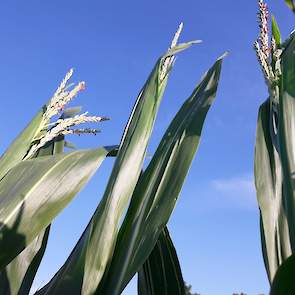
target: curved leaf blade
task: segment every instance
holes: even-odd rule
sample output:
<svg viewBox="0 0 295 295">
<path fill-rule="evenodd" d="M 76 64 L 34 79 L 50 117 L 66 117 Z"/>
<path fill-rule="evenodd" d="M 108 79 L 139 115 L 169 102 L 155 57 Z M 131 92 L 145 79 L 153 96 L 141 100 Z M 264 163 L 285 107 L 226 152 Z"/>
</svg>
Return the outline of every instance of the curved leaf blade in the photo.
<svg viewBox="0 0 295 295">
<path fill-rule="evenodd" d="M 10 170 L 0 183 L 0 267 L 3 268 L 9 263 L 32 241 L 72 199 L 86 183 L 100 165 L 108 153 L 107 148 L 99 148 L 99 149 L 79 151 L 51 156 L 46 156 L 24 161 L 19 164 Z"/>
<path fill-rule="evenodd" d="M 103 284 L 99 289 L 98 294 L 120 294 L 130 280 L 147 258 L 152 250 L 162 230 L 168 221 L 174 207 L 192 160 L 198 146 L 204 121 L 208 110 L 213 102 L 217 89 L 221 69 L 222 59 L 219 59 L 205 75 L 203 79 L 193 92 L 191 96 L 184 104 L 171 123 L 162 139 L 160 144 L 151 161 L 147 168 L 141 176 L 137 184 L 131 200 L 130 205 L 120 230 L 114 254 L 110 268 L 103 280 Z"/>
<path fill-rule="evenodd" d="M 272 122 L 270 118 L 271 111 L 270 106 L 270 99 L 262 104 L 259 110 L 256 135 L 255 156 L 255 183 L 258 203 L 260 211 L 261 235 L 263 257 L 269 280 L 272 280 L 279 266 L 291 253 L 291 247 L 289 243 L 289 235 L 286 216 L 282 203 L 284 197 L 282 188 L 283 184 L 283 178 L 280 157 L 277 150 L 273 144 L 270 128 Z"/>
<path fill-rule="evenodd" d="M 277 46 L 280 46 L 281 42 L 281 34 L 276 20 L 274 16 L 272 14 L 272 35 L 274 38 L 275 42 Z"/>
<path fill-rule="evenodd" d="M 285 202 L 287 202 L 286 209 L 286 213 L 288 216 L 288 223 L 290 230 L 290 232 L 295 233 L 295 170 L 295 88 L 294 84 L 295 80 L 295 37 L 293 36 L 290 40 L 287 48 L 283 51 L 281 59 L 282 79 L 280 90 L 279 113 L 279 135 L 280 153 L 284 178 L 284 187 L 286 194 L 286 198 Z M 295 234 L 290 236 L 293 253 L 295 250 Z"/>
</svg>

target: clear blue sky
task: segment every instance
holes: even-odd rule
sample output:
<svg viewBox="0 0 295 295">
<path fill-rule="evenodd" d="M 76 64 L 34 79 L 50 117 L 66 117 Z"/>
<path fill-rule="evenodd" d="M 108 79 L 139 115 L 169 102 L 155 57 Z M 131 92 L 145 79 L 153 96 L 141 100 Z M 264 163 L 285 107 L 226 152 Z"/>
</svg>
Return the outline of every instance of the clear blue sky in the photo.
<svg viewBox="0 0 295 295">
<path fill-rule="evenodd" d="M 137 94 L 159 55 L 165 51 L 180 21 L 184 22 L 184 31 L 180 40 L 202 39 L 203 43 L 179 55 L 164 98 L 148 152 L 153 153 L 162 134 L 175 113 L 203 73 L 226 49 L 231 52 L 225 61 L 216 102 L 208 115 L 199 149 L 176 208 L 169 223 L 170 230 L 178 252 L 185 280 L 193 285 L 193 290 L 204 295 L 225 295 L 243 291 L 249 295 L 269 292 L 261 255 L 257 208 L 253 183 L 253 155 L 257 112 L 259 104 L 266 98 L 267 92 L 252 46 L 258 32 L 256 20 L 257 0 L 239 1 L 234 0 L 214 1 L 203 0 L 169 1 L 74 1 L 60 0 L 42 1 L 30 0 L 26 1 L 6 1 L 1 4 L 0 17 L 0 45 L 1 116 L 0 121 L 1 151 L 3 151 L 39 108 L 53 93 L 64 74 L 71 66 L 76 69 L 73 81 L 85 80 L 88 89 L 75 100 L 91 113 L 109 116 L 112 120 L 101 125 L 102 133 L 96 137 L 70 138 L 81 148 L 118 143 L 123 129 Z M 113 162 L 108 159 L 88 185 L 54 223 L 49 241 L 48 250 L 34 284 L 38 288 L 49 279 L 62 264 L 83 230 L 102 195 Z M 270 0 L 268 5 L 276 16 L 284 39 L 292 29 L 295 18 L 281 0 Z M 137 294 L 134 281 L 124 294 L 128 295 Z"/>
</svg>

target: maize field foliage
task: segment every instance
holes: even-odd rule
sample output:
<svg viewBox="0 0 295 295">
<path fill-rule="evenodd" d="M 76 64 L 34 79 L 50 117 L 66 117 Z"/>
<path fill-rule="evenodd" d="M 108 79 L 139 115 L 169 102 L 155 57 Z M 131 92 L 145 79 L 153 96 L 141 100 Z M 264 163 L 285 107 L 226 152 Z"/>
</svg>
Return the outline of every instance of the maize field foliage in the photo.
<svg viewBox="0 0 295 295">
<path fill-rule="evenodd" d="M 185 286 L 176 252 L 167 228 L 167 224 L 173 210 L 199 143 L 204 122 L 216 95 L 223 57 L 219 58 L 207 72 L 172 120 L 157 149 L 144 170 L 143 164 L 146 158 L 146 152 L 162 97 L 177 54 L 197 42 L 176 44 L 183 25 L 181 24 L 168 51 L 159 58 L 138 96 L 118 146 L 106 146 L 85 150 L 76 150 L 66 153 L 63 148 L 74 146 L 66 140 L 67 134 L 96 134 L 100 130 L 88 128 L 77 128 L 79 124 L 103 122 L 107 117 L 90 116 L 86 113 L 81 113 L 81 107 L 67 108 L 67 104 L 72 101 L 85 86 L 84 81 L 75 85 L 67 84 L 74 71 L 69 71 L 52 97 L 8 148 L 0 160 L 0 295 L 17 295 L 29 294 L 33 281 L 46 249 L 52 221 L 72 200 L 94 174 L 106 158 L 115 156 L 115 161 L 103 195 L 94 213 L 77 243 L 63 265 L 49 282 L 38 290 L 35 294 L 120 294 L 134 276 L 138 273 L 138 294 L 185 294 Z"/>
<path fill-rule="evenodd" d="M 260 0 L 259 5 L 260 37 L 255 43 L 255 49 L 264 74 L 265 80 L 268 88 L 269 96 L 259 109 L 257 128 L 255 152 L 255 181 L 260 214 L 261 244 L 266 271 L 271 285 L 271 295 L 295 294 L 294 274 L 295 270 L 294 256 L 295 250 L 295 136 L 295 36 L 293 32 L 286 41 L 282 42 L 278 26 L 274 17 L 272 18 L 271 41 L 268 40 L 268 12 L 266 4 Z M 292 1 L 287 1 L 290 7 L 294 7 Z"/>
</svg>

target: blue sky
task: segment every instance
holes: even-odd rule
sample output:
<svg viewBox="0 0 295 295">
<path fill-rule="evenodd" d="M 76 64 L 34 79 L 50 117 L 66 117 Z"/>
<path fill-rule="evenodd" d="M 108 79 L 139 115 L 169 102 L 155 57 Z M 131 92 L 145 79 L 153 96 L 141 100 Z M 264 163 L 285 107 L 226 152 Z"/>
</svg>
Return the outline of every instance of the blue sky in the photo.
<svg viewBox="0 0 295 295">
<path fill-rule="evenodd" d="M 71 67 L 76 68 L 73 81 L 86 80 L 87 89 L 74 102 L 93 114 L 110 116 L 111 121 L 101 124 L 102 133 L 95 137 L 70 138 L 80 148 L 92 147 L 118 143 L 137 94 L 157 59 L 166 49 L 179 23 L 184 21 L 184 30 L 180 40 L 202 39 L 203 43 L 195 46 L 179 55 L 162 104 L 149 148 L 149 153 L 153 153 L 165 129 L 177 110 L 199 80 L 204 71 L 227 49 L 230 53 L 224 63 L 217 99 L 208 115 L 199 149 L 170 222 L 169 227 L 178 252 L 185 280 L 193 285 L 193 290 L 204 295 L 224 295 L 242 291 L 254 295 L 268 292 L 268 285 L 261 256 L 257 208 L 253 183 L 253 161 L 256 121 L 258 107 L 268 94 L 252 46 L 258 32 L 256 20 L 257 0 L 243 1 L 226 0 L 222 1 L 193 0 L 177 1 L 77 1 L 58 0 L 44 1 L 30 0 L 26 1 L 6 1 L 1 4 L 0 17 L 0 49 L 1 113 L 0 121 L 1 151 L 3 151 L 39 108 L 53 93 L 64 74 Z M 101 197 L 113 162 L 108 159 L 88 185 L 54 222 L 46 255 L 34 283 L 35 288 L 42 287 L 62 264 L 79 237 Z M 281 0 L 269 0 L 268 5 L 276 16 L 284 39 L 292 29 L 295 18 Z M 134 280 L 123 294 L 128 295 L 137 294 Z"/>
</svg>

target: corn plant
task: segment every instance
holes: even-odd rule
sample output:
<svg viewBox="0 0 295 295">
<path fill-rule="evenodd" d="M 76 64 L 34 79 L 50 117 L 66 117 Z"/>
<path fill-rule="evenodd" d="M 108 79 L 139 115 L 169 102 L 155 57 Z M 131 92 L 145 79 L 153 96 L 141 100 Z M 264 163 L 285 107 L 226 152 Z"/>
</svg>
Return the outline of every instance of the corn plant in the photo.
<svg viewBox="0 0 295 295">
<path fill-rule="evenodd" d="M 68 73 L 51 100 L 42 109 L 4 154 L 0 160 L 0 235 L 0 294 L 28 294 L 45 250 L 50 229 L 50 223 L 86 183 L 107 156 L 116 156 L 115 162 L 102 198 L 88 224 L 74 248 L 64 264 L 47 284 L 37 291 L 36 294 L 120 294 L 135 274 L 139 273 L 139 294 L 171 294 L 171 290 L 176 294 L 184 294 L 184 284 L 176 253 L 168 232 L 166 225 L 173 210 L 185 178 L 198 146 L 204 121 L 216 94 L 223 56 L 216 61 L 175 116 L 163 137 L 147 168 L 143 169 L 147 146 L 166 85 L 175 60 L 175 54 L 191 46 L 197 41 L 177 44 L 182 28 L 181 24 L 167 52 L 159 58 L 137 98 L 119 145 L 64 153 L 63 148 L 71 145 L 63 138 L 68 134 L 97 133 L 96 129 L 77 129 L 72 127 L 82 123 L 101 122 L 108 118 L 79 114 L 80 108 L 65 109 L 66 105 L 86 86 L 82 81 L 70 91 L 67 83 L 73 71 Z M 159 258 L 165 266 L 161 271 L 154 262 Z M 160 281 L 152 279 L 157 273 L 161 274 Z M 60 117 L 51 124 L 50 119 L 55 116 Z M 149 282 L 148 288 L 142 287 Z"/>
<path fill-rule="evenodd" d="M 35 117 L 24 130 L 10 146 L 0 159 L 0 168 L 1 178 L 0 191 L 1 225 L 0 229 L 1 235 L 0 243 L 1 255 L 0 294 L 28 294 L 34 277 L 42 258 L 46 245 L 52 219 L 67 205 L 93 174 L 113 148 L 104 148 L 66 153 L 62 153 L 64 144 L 64 135 L 70 134 L 96 133 L 97 130 L 88 128 L 78 129 L 74 127 L 82 123 L 104 121 L 105 117 L 89 116 L 85 113 L 79 115 L 80 108 L 63 109 L 86 85 L 83 81 L 69 91 L 67 83 L 73 72 L 71 69 L 50 100 Z M 50 118 L 60 116 L 55 122 L 50 123 Z"/>
<path fill-rule="evenodd" d="M 294 178 L 295 168 L 295 83 L 295 36 L 293 32 L 285 42 L 281 41 L 280 32 L 274 17 L 272 17 L 272 29 L 270 43 L 268 31 L 268 9 L 265 3 L 260 0 L 259 7 L 260 37 L 255 43 L 255 48 L 264 76 L 268 88 L 269 96 L 259 109 L 255 152 L 255 181 L 260 212 L 261 237 L 264 262 L 270 283 L 272 282 L 279 267 L 295 250 L 295 204 L 294 200 L 295 186 Z M 282 292 L 277 294 L 286 294 Z"/>
</svg>

